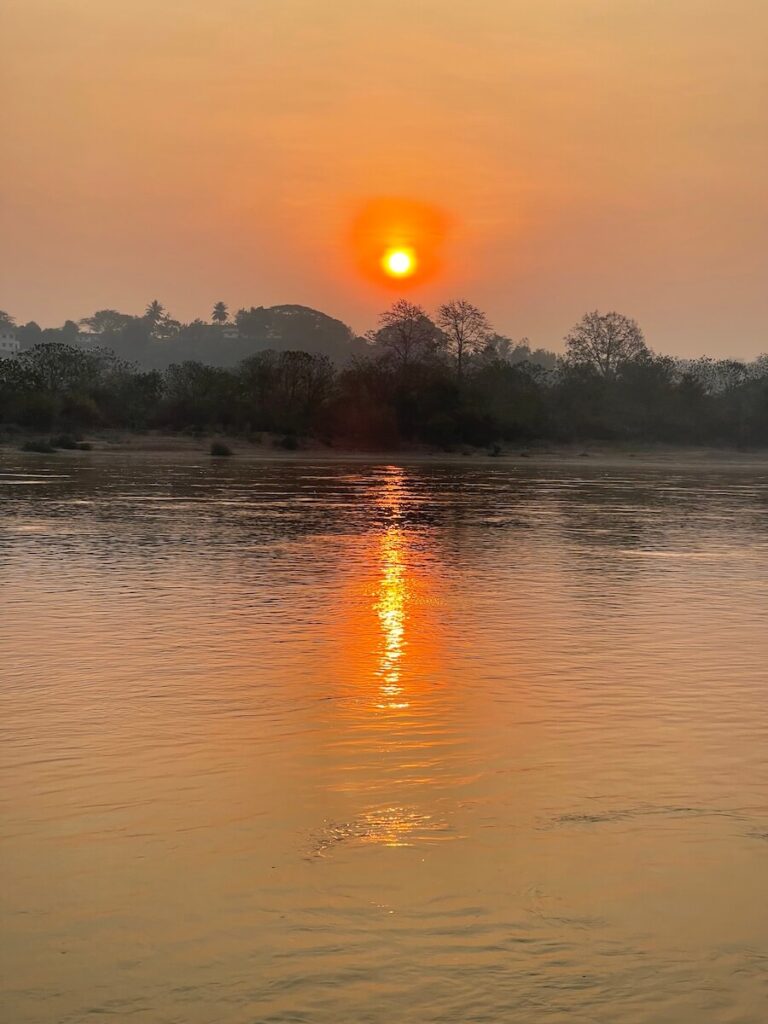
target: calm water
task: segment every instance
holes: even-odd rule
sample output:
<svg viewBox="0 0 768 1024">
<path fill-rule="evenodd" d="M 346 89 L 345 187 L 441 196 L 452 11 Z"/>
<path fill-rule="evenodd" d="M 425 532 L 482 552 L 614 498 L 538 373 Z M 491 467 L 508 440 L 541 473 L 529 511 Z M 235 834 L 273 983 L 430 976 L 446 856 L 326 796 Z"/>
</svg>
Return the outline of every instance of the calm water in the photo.
<svg viewBox="0 0 768 1024">
<path fill-rule="evenodd" d="M 0 642 L 2 646 L 2 1019 L 9 1024 L 67 1024 L 119 1020 L 167 1024 L 510 1022 L 514 1024 L 764 1024 L 768 1011 L 768 475 L 738 470 L 605 470 L 593 465 L 509 467 L 491 460 L 439 465 L 208 462 L 180 465 L 161 459 L 25 459 L 6 454 L 0 466 Z"/>
</svg>

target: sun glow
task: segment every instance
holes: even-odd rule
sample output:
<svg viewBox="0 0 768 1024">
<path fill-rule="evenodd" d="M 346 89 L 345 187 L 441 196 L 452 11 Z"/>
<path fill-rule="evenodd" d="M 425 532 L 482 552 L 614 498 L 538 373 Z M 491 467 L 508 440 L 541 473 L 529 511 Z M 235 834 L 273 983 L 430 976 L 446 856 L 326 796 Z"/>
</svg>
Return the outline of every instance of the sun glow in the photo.
<svg viewBox="0 0 768 1024">
<path fill-rule="evenodd" d="M 450 221 L 442 210 L 429 204 L 410 199 L 381 197 L 369 200 L 359 210 L 350 225 L 350 251 L 363 277 L 376 285 L 400 289 L 407 285 L 416 287 L 435 277 L 442 269 L 442 252 Z"/>
<path fill-rule="evenodd" d="M 385 271 L 389 276 L 400 278 L 409 276 L 415 272 L 417 264 L 416 256 L 413 250 L 409 248 L 393 248 L 387 250 L 384 255 L 382 260 L 382 264 Z"/>
</svg>

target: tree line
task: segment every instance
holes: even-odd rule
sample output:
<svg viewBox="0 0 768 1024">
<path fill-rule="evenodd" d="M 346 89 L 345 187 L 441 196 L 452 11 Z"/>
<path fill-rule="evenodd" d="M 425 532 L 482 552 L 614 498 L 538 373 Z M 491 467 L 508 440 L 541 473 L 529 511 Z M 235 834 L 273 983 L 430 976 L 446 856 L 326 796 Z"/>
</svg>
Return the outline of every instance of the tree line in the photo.
<svg viewBox="0 0 768 1024">
<path fill-rule="evenodd" d="M 126 344 L 82 347 L 80 327 L 71 337 L 27 337 L 19 356 L 0 361 L 0 421 L 7 430 L 86 431 L 101 428 L 213 432 L 249 437 L 266 432 L 279 435 L 289 447 L 308 436 L 333 445 L 382 449 L 420 443 L 448 450 L 459 445 L 498 446 L 505 443 L 614 441 L 753 446 L 768 444 L 768 356 L 747 363 L 734 360 L 682 360 L 653 353 L 636 321 L 617 312 L 587 312 L 566 336 L 561 356 L 495 334 L 484 312 L 464 298 L 442 304 L 432 315 L 414 303 L 400 299 L 380 315 L 376 328 L 357 340 L 337 321 L 327 320 L 348 332 L 340 360 L 318 350 L 313 331 L 325 331 L 324 315 L 301 307 L 240 310 L 237 337 L 246 346 L 256 324 L 273 331 L 278 315 L 307 332 L 306 344 L 252 351 L 232 365 L 214 365 L 202 359 L 184 359 L 159 368 L 142 367 L 126 357 Z M 149 304 L 143 317 L 110 323 L 105 310 L 87 319 L 86 326 L 100 340 L 124 340 L 134 321 L 141 319 L 144 336 L 160 346 L 183 331 L 158 302 Z M 208 329 L 219 330 L 230 322 L 225 304 L 216 303 Z M 0 313 L 0 324 L 12 325 L 12 318 Z"/>
</svg>

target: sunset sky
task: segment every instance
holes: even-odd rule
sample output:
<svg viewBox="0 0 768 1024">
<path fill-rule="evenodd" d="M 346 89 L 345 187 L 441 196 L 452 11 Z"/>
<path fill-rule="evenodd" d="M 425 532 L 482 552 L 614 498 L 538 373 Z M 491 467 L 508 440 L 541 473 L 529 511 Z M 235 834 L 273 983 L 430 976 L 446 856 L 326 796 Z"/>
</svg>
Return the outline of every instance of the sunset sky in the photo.
<svg viewBox="0 0 768 1024">
<path fill-rule="evenodd" d="M 429 307 L 446 298 L 463 295 L 485 308 L 498 331 L 553 349 L 585 309 L 617 309 L 638 319 L 652 348 L 676 354 L 753 356 L 768 349 L 768 2 L 762 0 L 152 0 L 1 0 L 0 309 L 49 327 L 107 306 L 138 313 L 156 296 L 181 320 L 208 316 L 215 299 L 239 306 L 297 303 L 315 306 L 363 331 L 398 292 L 361 270 L 354 225 L 372 201 L 397 197 L 427 206 L 445 222 L 432 274 L 409 289 L 408 297 Z"/>
</svg>

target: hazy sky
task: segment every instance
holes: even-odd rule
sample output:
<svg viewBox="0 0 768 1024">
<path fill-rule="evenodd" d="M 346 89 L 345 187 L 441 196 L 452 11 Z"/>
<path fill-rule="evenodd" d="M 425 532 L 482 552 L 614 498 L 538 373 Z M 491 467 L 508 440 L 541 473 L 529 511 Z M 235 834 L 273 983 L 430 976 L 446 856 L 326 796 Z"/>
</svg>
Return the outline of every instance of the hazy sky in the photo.
<svg viewBox="0 0 768 1024">
<path fill-rule="evenodd" d="M 399 196 L 437 206 L 451 220 L 440 273 L 408 296 L 429 306 L 449 296 L 466 296 L 486 309 L 501 332 L 555 348 L 571 323 L 587 308 L 616 309 L 638 318 L 652 347 L 678 354 L 753 355 L 768 348 L 768 2 L 764 0 L 0 0 L 0 308 L 48 326 L 109 306 L 136 313 L 157 296 L 181 320 L 208 315 L 215 299 L 237 306 L 292 302 L 315 306 L 364 330 L 394 294 L 360 274 L 350 247 L 350 225 L 361 205 L 374 197 Z"/>
</svg>

